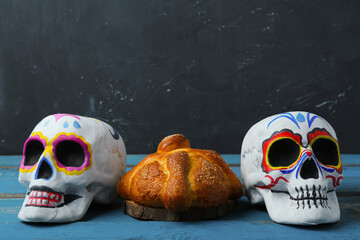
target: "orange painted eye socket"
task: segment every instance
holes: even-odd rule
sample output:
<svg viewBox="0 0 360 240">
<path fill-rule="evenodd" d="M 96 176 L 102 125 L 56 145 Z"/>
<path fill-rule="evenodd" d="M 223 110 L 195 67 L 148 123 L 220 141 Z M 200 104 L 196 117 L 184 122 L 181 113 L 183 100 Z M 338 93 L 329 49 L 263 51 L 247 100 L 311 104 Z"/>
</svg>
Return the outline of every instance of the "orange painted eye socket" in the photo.
<svg viewBox="0 0 360 240">
<path fill-rule="evenodd" d="M 332 137 L 326 130 L 322 129 L 322 130 L 318 129 L 313 132 L 309 133 L 308 137 L 310 144 L 309 144 L 311 147 L 317 160 L 323 165 L 327 167 L 331 167 L 335 168 L 339 171 L 341 172 L 341 161 L 339 147 L 337 140 Z"/>
<path fill-rule="evenodd" d="M 263 143 L 263 169 L 267 172 L 271 172 L 269 171 L 276 170 L 287 169 L 293 167 L 297 163 L 300 158 L 302 148 L 301 143 L 301 136 L 293 134 L 292 132 L 285 131 L 275 135 Z"/>
</svg>

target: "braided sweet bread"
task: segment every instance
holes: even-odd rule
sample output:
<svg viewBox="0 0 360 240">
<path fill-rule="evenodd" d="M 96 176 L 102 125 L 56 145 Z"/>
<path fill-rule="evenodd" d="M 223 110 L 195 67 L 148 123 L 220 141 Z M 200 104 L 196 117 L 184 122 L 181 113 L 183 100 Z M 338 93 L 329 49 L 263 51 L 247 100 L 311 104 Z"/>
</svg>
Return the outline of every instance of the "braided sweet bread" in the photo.
<svg viewBox="0 0 360 240">
<path fill-rule="evenodd" d="M 191 207 L 202 208 L 216 207 L 227 202 L 227 200 L 240 198 L 242 194 L 242 186 L 238 178 L 219 154 L 214 151 L 194 149 L 190 148 L 189 141 L 182 135 L 176 134 L 164 138 L 160 143 L 156 153 L 147 156 L 137 165 L 131 170 L 125 174 L 118 184 L 118 192 L 121 197 L 127 200 L 131 200 L 140 205 L 150 207 L 164 207 L 169 210 L 177 212 L 182 212 L 187 210 Z"/>
</svg>

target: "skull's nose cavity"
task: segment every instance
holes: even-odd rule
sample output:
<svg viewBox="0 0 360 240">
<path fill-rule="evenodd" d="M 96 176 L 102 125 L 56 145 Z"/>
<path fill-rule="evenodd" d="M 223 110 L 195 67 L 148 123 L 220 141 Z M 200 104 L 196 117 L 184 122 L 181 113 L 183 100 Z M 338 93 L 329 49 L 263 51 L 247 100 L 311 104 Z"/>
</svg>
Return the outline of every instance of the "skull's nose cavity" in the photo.
<svg viewBox="0 0 360 240">
<path fill-rule="evenodd" d="M 50 180 L 53 176 L 53 170 L 49 162 L 46 158 L 42 158 L 39 163 L 39 165 L 37 169 L 35 176 L 36 181 L 38 179 Z"/>
<path fill-rule="evenodd" d="M 313 159 L 311 158 L 309 158 L 305 160 L 301 168 L 300 174 L 301 178 L 306 179 L 311 179 L 309 178 L 317 179 L 319 178 L 319 174 L 318 169 Z"/>
</svg>

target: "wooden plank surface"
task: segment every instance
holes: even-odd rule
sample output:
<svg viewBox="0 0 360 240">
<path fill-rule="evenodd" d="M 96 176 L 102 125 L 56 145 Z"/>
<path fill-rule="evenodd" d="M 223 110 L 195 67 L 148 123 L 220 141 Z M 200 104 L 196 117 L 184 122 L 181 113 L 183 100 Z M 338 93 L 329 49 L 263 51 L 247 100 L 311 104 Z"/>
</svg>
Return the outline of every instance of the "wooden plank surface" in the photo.
<svg viewBox="0 0 360 240">
<path fill-rule="evenodd" d="M 237 238 L 266 239 L 280 238 L 303 239 L 325 238 L 330 239 L 340 238 L 345 239 L 356 239 L 360 237 L 360 155 L 350 155 L 343 154 L 342 158 L 344 169 L 344 180 L 337 190 L 341 209 L 341 222 L 334 224 L 306 227 L 283 225 L 275 223 L 270 219 L 264 207 L 255 207 L 250 205 L 245 196 L 239 200 L 237 210 L 228 216 L 215 220 L 191 222 L 170 222 L 140 221 L 122 213 L 120 199 L 109 205 L 92 205 L 83 219 L 75 223 L 61 224 L 39 224 L 23 223 L 18 220 L 17 214 L 22 204 L 25 188 L 18 183 L 18 167 L 22 156 L 0 156 L 0 230 L 3 238 L 8 239 L 50 239 L 62 239 L 66 238 L 87 239 L 160 239 L 233 239 Z M 236 174 L 240 177 L 240 155 L 223 155 L 224 159 L 229 163 Z M 128 160 L 128 165 L 132 166 L 138 163 L 145 155 L 129 155 Z"/>
</svg>

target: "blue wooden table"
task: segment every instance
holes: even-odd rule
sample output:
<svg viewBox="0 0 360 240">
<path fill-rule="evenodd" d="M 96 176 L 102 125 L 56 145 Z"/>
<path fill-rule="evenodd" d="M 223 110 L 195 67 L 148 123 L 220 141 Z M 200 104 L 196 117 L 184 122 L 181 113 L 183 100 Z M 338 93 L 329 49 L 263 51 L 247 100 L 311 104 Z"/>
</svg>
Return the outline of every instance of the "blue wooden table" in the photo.
<svg viewBox="0 0 360 240">
<path fill-rule="evenodd" d="M 18 183 L 18 168 L 21 158 L 20 156 L 0 156 L 0 239 L 75 239 L 181 239 L 286 239 L 337 239 L 360 239 L 360 155 L 343 154 L 342 157 L 344 173 L 344 180 L 337 190 L 341 212 L 341 219 L 339 223 L 316 226 L 298 226 L 282 225 L 272 222 L 264 207 L 255 207 L 250 205 L 244 195 L 239 201 L 237 211 L 221 219 L 195 222 L 170 222 L 140 221 L 122 213 L 120 199 L 110 205 L 92 205 L 83 219 L 75 223 L 61 224 L 44 224 L 24 223 L 18 220 L 17 216 L 22 204 L 26 189 Z M 224 159 L 228 163 L 236 174 L 240 177 L 240 155 L 223 155 Z M 142 159 L 145 155 L 129 155 L 128 160 L 128 170 Z"/>
</svg>

